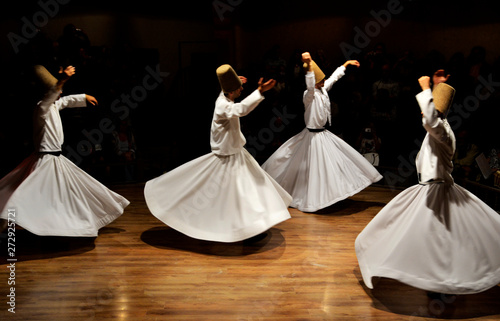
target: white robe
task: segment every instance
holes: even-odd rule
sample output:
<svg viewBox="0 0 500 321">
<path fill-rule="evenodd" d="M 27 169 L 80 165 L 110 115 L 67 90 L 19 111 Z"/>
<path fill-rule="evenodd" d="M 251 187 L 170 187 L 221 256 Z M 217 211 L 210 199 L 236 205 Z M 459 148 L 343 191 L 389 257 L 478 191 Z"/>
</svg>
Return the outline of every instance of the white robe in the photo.
<svg viewBox="0 0 500 321">
<path fill-rule="evenodd" d="M 60 152 L 64 140 L 62 124 L 59 111 L 67 107 L 86 107 L 85 95 L 72 95 L 59 98 L 60 92 L 53 87 L 44 97 L 37 107 L 34 114 L 34 140 L 37 152 L 33 153 L 12 171 L 0 180 L 0 206 L 3 210 L 0 214 L 1 219 L 14 219 L 16 224 L 37 235 L 66 236 L 79 236 L 86 237 L 97 236 L 100 228 L 110 223 L 122 214 L 129 201 L 110 190 L 75 165 L 64 156 L 56 156 L 38 152 Z"/>
<path fill-rule="evenodd" d="M 453 168 L 452 160 L 455 150 L 455 136 L 449 124 L 446 119 L 443 120 L 439 118 L 432 102 L 432 91 L 429 89 L 420 93 L 416 97 L 423 114 L 422 123 L 427 132 L 416 160 L 416 165 L 420 183 L 425 184 L 431 182 L 442 182 L 450 184 L 454 181 L 451 175 Z"/>
<path fill-rule="evenodd" d="M 314 73 L 309 71 L 306 75 L 306 90 L 303 98 L 305 109 L 304 118 L 307 127 L 280 146 L 266 161 L 262 166 L 293 198 L 291 206 L 305 212 L 313 212 L 331 205 L 355 194 L 382 178 L 376 169 L 360 154 L 347 143 L 329 131 L 311 132 L 307 129 L 322 129 L 331 118 L 331 108 L 328 92 L 336 81 L 340 79 L 345 73 L 345 67 L 341 66 L 334 71 L 321 89 L 316 89 Z"/>
<path fill-rule="evenodd" d="M 227 98 L 221 93 L 217 100 L 212 121 L 210 142 L 212 152 L 186 163 L 175 169 L 147 182 L 144 192 L 147 205 L 153 215 L 167 225 L 180 232 L 194 238 L 210 241 L 235 242 L 250 238 L 289 218 L 288 206 L 291 201 L 290 195 L 277 184 L 259 165 L 243 147 L 246 141 L 240 130 L 239 118 L 248 114 L 265 98 L 256 90 L 239 103 L 235 103 Z"/>
<path fill-rule="evenodd" d="M 455 137 L 447 121 L 437 117 L 430 89 L 417 94 L 417 100 L 423 113 L 423 125 L 427 132 L 416 162 L 420 183 L 403 191 L 387 204 L 360 233 L 355 242 L 355 248 L 364 283 L 369 288 L 373 288 L 372 277 L 391 278 L 424 290 L 449 294 L 469 294 L 484 291 L 500 283 L 500 215 L 471 193 L 453 182 L 451 175 L 452 167 L 451 161 L 455 148 Z"/>
</svg>

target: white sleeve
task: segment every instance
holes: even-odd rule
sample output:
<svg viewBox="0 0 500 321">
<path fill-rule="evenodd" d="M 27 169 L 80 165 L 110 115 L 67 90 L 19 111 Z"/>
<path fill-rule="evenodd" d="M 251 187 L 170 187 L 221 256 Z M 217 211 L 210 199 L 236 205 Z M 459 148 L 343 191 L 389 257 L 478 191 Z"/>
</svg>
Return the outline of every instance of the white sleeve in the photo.
<svg viewBox="0 0 500 321">
<path fill-rule="evenodd" d="M 340 78 L 342 78 L 345 74 L 346 67 L 342 66 L 338 67 L 326 81 L 325 79 L 325 82 L 324 87 L 326 91 L 328 91 L 332 88 L 333 84 L 337 82 Z"/>
<path fill-rule="evenodd" d="M 60 98 L 56 103 L 58 106 L 59 110 L 66 108 L 82 107 L 86 107 L 87 106 L 86 101 L 86 95 L 84 94 L 79 94 L 75 95 L 71 95 L 65 96 Z"/>
<path fill-rule="evenodd" d="M 311 106 L 313 99 L 314 101 L 315 85 L 316 85 L 315 80 L 315 76 L 314 72 L 310 71 L 308 71 L 305 76 L 306 88 L 307 88 L 304 94 L 303 101 L 304 105 L 306 109 L 310 106 Z"/>
<path fill-rule="evenodd" d="M 46 93 L 42 99 L 38 104 L 38 107 L 42 110 L 42 114 L 46 114 L 52 105 L 53 104 L 57 101 L 59 96 L 61 93 L 61 91 L 56 89 L 56 87 L 54 86 L 46 92 Z"/>
<path fill-rule="evenodd" d="M 422 124 L 428 133 L 439 141 L 443 142 L 448 140 L 450 135 L 442 119 L 438 117 L 438 114 L 436 110 L 433 102 L 433 98 L 431 88 L 423 91 L 416 95 L 417 101 L 421 109 L 423 115 L 422 120 Z"/>
<path fill-rule="evenodd" d="M 253 92 L 239 103 L 228 102 L 224 98 L 220 97 L 217 102 L 216 111 L 220 119 L 225 119 L 236 118 L 244 116 L 250 113 L 264 98 L 258 89 Z"/>
</svg>

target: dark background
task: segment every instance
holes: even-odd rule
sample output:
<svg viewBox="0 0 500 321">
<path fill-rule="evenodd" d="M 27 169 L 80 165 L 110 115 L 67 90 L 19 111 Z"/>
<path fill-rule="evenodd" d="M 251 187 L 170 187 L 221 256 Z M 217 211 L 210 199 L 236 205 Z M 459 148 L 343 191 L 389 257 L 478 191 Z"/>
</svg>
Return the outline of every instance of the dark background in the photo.
<svg viewBox="0 0 500 321">
<path fill-rule="evenodd" d="M 458 2 L 454 1 L 286 1 L 245 0 L 241 1 L 140 1 L 132 2 L 71 0 L 61 3 L 54 1 L 26 1 L 4 4 L 0 14 L 2 97 L 0 177 L 5 175 L 33 151 L 31 134 L 32 109 L 40 95 L 31 73 L 33 64 L 43 64 L 55 73 L 60 65 L 75 64 L 78 73 L 66 84 L 64 94 L 85 93 L 95 96 L 100 102 L 99 107 L 65 110 L 61 113 L 65 131 L 65 154 L 96 178 L 104 182 L 144 181 L 209 152 L 210 122 L 219 90 L 215 70 L 220 64 L 229 63 L 249 80 L 244 93 L 254 90 L 259 77 L 278 79 L 281 87 L 266 94 L 266 100 L 251 114 L 240 120 L 248 142 L 257 142 L 248 147 L 260 164 L 282 143 L 304 128 L 301 97 L 304 89 L 303 74 L 294 72 L 298 54 L 308 50 L 326 74 L 330 73 L 348 59 L 359 59 L 361 68 L 349 68 L 345 77 L 335 85 L 330 94 L 333 110 L 332 131 L 356 148 L 359 135 L 368 124 L 373 123 L 382 141 L 380 173 L 390 172 L 401 178 L 386 182 L 392 185 L 407 185 L 415 182 L 416 174 L 412 170 L 413 162 L 425 133 L 421 126 L 420 111 L 414 97 L 419 91 L 417 77 L 431 74 L 439 67 L 451 74 L 450 82 L 458 91 L 449 117 L 455 133 L 467 133 L 466 147 L 473 143 L 487 158 L 499 151 L 498 134 L 500 75 L 500 13 L 493 1 Z M 123 120 L 129 133 L 135 138 L 136 159 L 129 163 L 114 154 L 113 135 L 104 132 L 98 149 L 83 133 L 97 130 L 102 119 L 110 119 L 118 129 L 124 114 L 110 108 L 115 101 L 138 90 L 147 74 L 146 66 L 168 74 L 156 88 L 147 92 Z M 48 6 L 53 13 L 34 35 L 22 34 L 27 21 L 46 16 Z M 453 174 L 493 187 L 493 177 L 484 179 L 474 164 L 470 172 Z M 373 16 L 387 11 L 390 4 L 397 4 L 398 11 L 384 27 Z M 396 94 L 374 90 L 374 84 L 381 79 L 397 88 Z M 10 40 L 14 34 L 26 39 L 16 51 Z M 68 37 L 62 35 L 69 24 L 80 30 Z M 275 119 L 284 111 L 295 118 Z M 363 38 L 365 42 L 361 47 L 359 30 L 370 35 Z M 342 49 L 347 47 L 356 49 L 349 57 Z M 488 92 L 481 79 L 486 79 L 492 86 Z M 129 176 L 124 175 L 124 168 L 130 168 Z M 284 128 L 273 132 L 270 128 Z M 462 106 L 472 104 L 468 110 Z"/>
</svg>

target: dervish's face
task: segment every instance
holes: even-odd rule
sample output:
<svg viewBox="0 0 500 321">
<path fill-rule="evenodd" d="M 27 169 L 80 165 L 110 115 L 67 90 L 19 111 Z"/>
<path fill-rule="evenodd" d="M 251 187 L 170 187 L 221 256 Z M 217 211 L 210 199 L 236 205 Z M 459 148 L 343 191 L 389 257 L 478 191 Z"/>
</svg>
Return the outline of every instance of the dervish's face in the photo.
<svg viewBox="0 0 500 321">
<path fill-rule="evenodd" d="M 324 87 L 324 79 L 322 80 L 315 85 L 316 90 L 317 89 L 322 89 L 320 88 Z"/>
<path fill-rule="evenodd" d="M 240 88 L 232 92 L 228 95 L 230 99 L 234 101 L 234 100 L 240 96 L 243 89 L 243 87 L 240 87 Z"/>
</svg>

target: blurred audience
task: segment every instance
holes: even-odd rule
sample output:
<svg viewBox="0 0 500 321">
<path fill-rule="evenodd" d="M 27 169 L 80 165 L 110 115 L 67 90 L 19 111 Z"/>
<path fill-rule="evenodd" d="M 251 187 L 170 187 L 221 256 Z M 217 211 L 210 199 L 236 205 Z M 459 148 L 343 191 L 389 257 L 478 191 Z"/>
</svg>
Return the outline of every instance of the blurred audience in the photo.
<svg viewBox="0 0 500 321">
<path fill-rule="evenodd" d="M 421 126 L 413 115 L 420 112 L 414 97 L 418 91 L 417 76 L 429 74 L 439 68 L 444 68 L 451 76 L 448 82 L 458 90 L 448 118 L 453 117 L 455 121 L 450 123 L 457 136 L 457 150 L 454 160 L 456 177 L 474 180 L 478 171 L 475 159 L 481 153 L 490 156 L 492 150 L 500 145 L 495 131 L 500 109 L 500 88 L 494 87 L 500 80 L 500 59 L 489 63 L 487 49 L 476 45 L 467 53 L 457 52 L 448 59 L 438 50 L 432 50 L 420 57 L 407 49 L 399 56 L 389 51 L 386 43 L 378 43 L 357 56 L 362 66 L 358 69 L 346 71 L 346 80 L 335 86 L 330 93 L 333 119 L 329 129 L 364 154 L 375 153 L 383 166 L 398 168 L 399 163 L 398 156 L 408 157 L 416 148 L 415 141 L 423 138 Z M 21 108 L 10 110 L 5 119 L 12 118 L 19 119 L 30 111 L 29 105 L 33 103 L 29 70 L 34 64 L 44 64 L 52 72 L 61 65 L 77 65 L 81 79 L 76 79 L 68 86 L 66 94 L 81 90 L 80 84 L 93 84 L 85 89 L 100 99 L 101 107 L 92 113 L 84 110 L 62 114 L 77 129 L 83 118 L 92 118 L 97 129 L 102 118 L 121 116 L 111 109 L 112 103 L 124 93 L 129 93 L 143 78 L 144 67 L 153 62 L 144 56 L 137 56 L 137 51 L 126 44 L 111 47 L 93 46 L 85 31 L 72 24 L 68 24 L 54 41 L 41 32 L 15 57 L 10 69 L 21 71 L 14 74 L 16 86 L 7 87 L 9 94 L 5 100 L 11 104 L 15 101 Z M 249 66 L 260 66 L 252 73 L 275 79 L 279 82 L 274 91 L 267 96 L 268 110 L 261 110 L 258 119 L 241 124 L 254 136 L 263 128 L 287 128 L 275 134 L 274 140 L 261 153 L 257 159 L 266 159 L 283 141 L 295 134 L 294 129 L 303 127 L 299 120 L 286 117 L 292 114 L 301 114 L 303 107 L 301 90 L 304 86 L 304 73 L 299 55 L 305 48 L 297 48 L 289 53 L 284 52 L 277 43 L 256 61 L 249 62 Z M 131 132 L 139 134 L 152 128 L 140 122 L 135 122 L 131 113 L 127 122 L 116 125 L 115 132 L 106 136 L 106 141 L 99 145 L 81 166 L 89 166 L 86 171 L 110 162 L 121 162 L 125 168 L 122 179 L 128 181 L 135 177 L 135 168 L 138 158 L 135 152 L 137 142 Z M 188 104 L 172 86 L 166 95 L 155 96 L 150 106 L 164 106 L 175 103 Z M 314 51 L 314 58 L 322 69 L 327 71 L 337 64 L 326 50 L 319 48 Z M 12 144 L 29 150 L 29 146 L 19 144 L 30 139 L 30 120 L 26 118 L 16 126 L 26 129 L 21 136 L 12 140 Z M 67 134 L 67 144 L 75 145 L 82 140 L 81 129 L 72 132 L 71 126 Z M 159 120 L 168 116 L 168 109 L 155 107 L 151 109 L 158 117 L 150 123 L 159 124 Z M 5 142 L 13 126 L 6 122 L 0 130 L 0 140 Z M 472 110 L 462 110 L 473 97 L 477 103 Z M 485 83 L 484 79 L 492 80 L 493 88 L 477 88 Z M 146 139 L 141 144 L 147 143 L 151 146 L 141 146 L 141 152 L 157 144 Z M 168 136 L 169 144 L 176 145 L 178 137 Z M 172 153 L 164 157 L 173 158 L 180 156 Z M 10 163 L 4 160 L 1 165 L 6 168 Z M 480 181 L 485 184 L 493 185 L 492 181 Z M 134 129 L 132 124 L 142 126 Z M 10 169 L 0 168 L 4 173 Z M 159 133 L 163 129 L 156 129 L 155 133 Z"/>
</svg>

